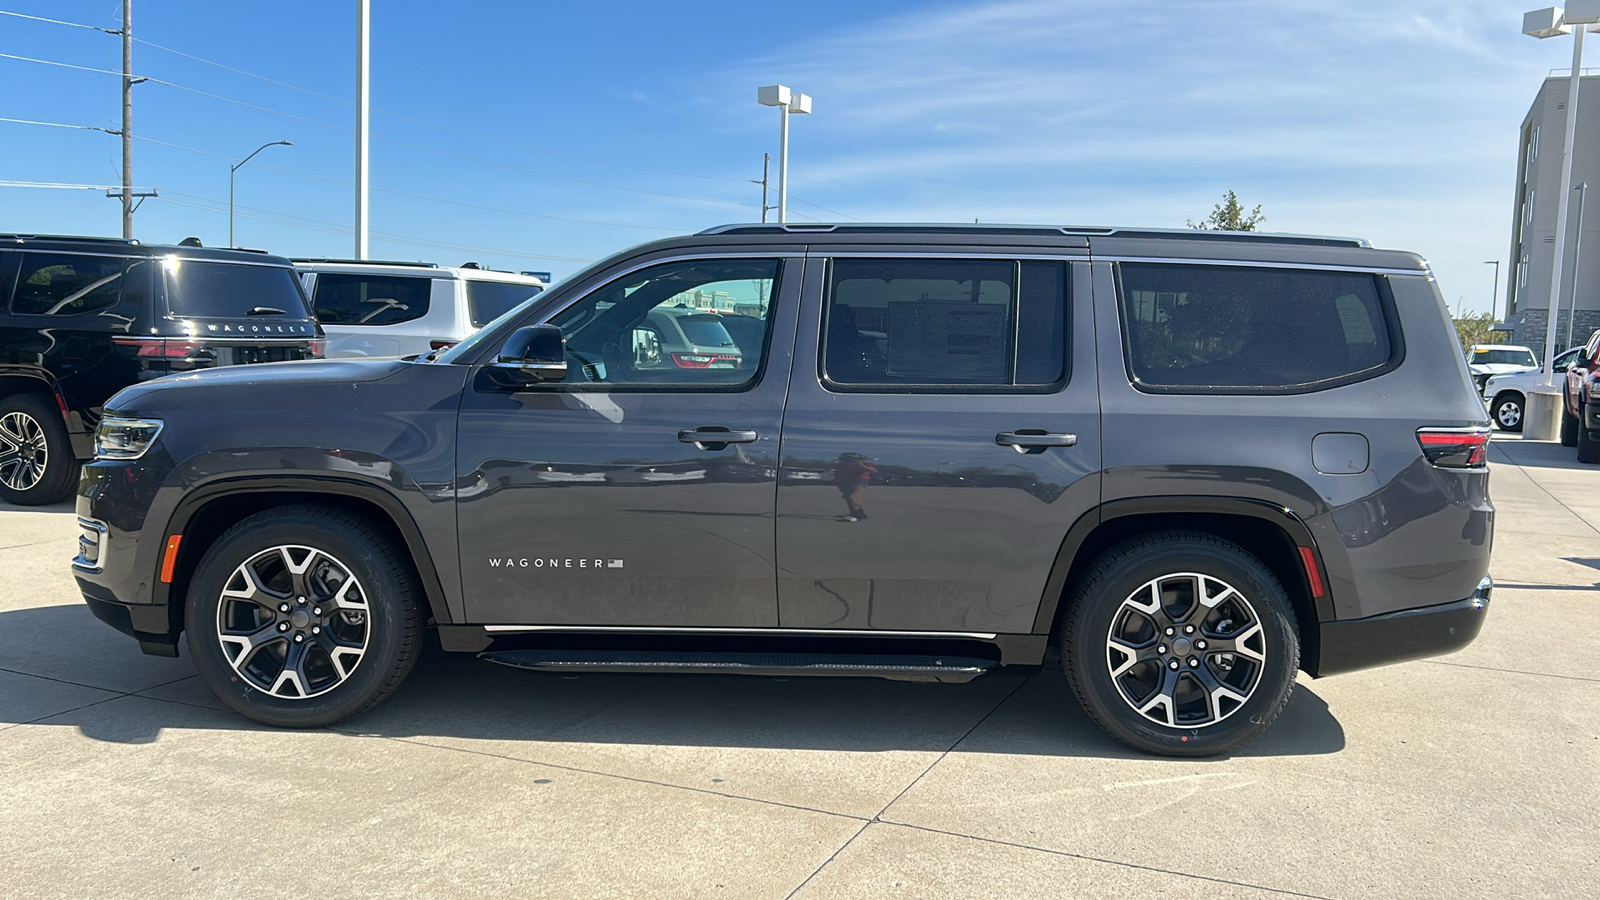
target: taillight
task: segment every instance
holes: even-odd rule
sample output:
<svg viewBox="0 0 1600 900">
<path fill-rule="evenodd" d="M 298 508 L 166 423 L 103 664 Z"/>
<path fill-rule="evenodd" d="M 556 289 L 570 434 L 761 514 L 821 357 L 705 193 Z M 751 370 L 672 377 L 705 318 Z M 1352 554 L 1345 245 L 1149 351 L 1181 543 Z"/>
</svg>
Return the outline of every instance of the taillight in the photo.
<svg viewBox="0 0 1600 900">
<path fill-rule="evenodd" d="M 306 357 L 319 359 L 324 357 L 326 348 L 326 343 L 325 339 L 312 339 L 307 342 Z"/>
<path fill-rule="evenodd" d="M 1490 430 L 1486 428 L 1440 428 L 1418 428 L 1417 437 L 1426 458 L 1435 466 L 1450 468 L 1477 468 L 1486 464 Z"/>
<path fill-rule="evenodd" d="M 448 340 L 432 340 L 430 343 L 430 350 L 437 351 L 446 349 L 455 345 L 458 341 Z"/>
<path fill-rule="evenodd" d="M 142 358 L 185 358 L 204 348 L 202 343 L 190 340 L 137 337 L 113 337 L 113 345 L 135 348 L 135 355 Z"/>
<path fill-rule="evenodd" d="M 729 363 L 734 368 L 739 367 L 740 356 L 685 353 L 672 352 L 670 355 L 676 365 L 681 368 L 690 369 L 701 369 L 708 368 L 719 363 Z"/>
</svg>

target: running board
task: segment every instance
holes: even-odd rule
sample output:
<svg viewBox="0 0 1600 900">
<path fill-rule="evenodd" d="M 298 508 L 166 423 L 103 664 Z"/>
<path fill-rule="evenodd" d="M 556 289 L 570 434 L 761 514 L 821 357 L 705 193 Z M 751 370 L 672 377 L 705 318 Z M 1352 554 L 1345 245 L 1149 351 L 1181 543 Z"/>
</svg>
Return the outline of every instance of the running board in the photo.
<svg viewBox="0 0 1600 900">
<path fill-rule="evenodd" d="M 998 665 L 997 661 L 970 657 L 815 653 L 791 653 L 545 649 L 519 649 L 481 652 L 479 658 L 504 665 L 537 671 L 576 672 L 733 674 L 772 676 L 839 676 L 872 677 L 903 681 L 959 683 L 970 681 Z"/>
</svg>

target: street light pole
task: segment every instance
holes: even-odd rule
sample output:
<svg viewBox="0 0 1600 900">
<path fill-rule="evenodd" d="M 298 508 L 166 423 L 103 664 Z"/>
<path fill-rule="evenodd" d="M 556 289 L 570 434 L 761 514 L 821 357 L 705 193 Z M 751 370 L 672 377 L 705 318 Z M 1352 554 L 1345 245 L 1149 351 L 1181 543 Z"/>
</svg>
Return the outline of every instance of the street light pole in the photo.
<svg viewBox="0 0 1600 900">
<path fill-rule="evenodd" d="M 758 102 L 767 106 L 780 107 L 780 134 L 778 186 L 778 220 L 780 224 L 786 222 L 786 193 L 789 114 L 809 114 L 811 110 L 811 98 L 805 94 L 794 92 L 784 85 L 758 87 Z"/>
<path fill-rule="evenodd" d="M 1499 260 L 1484 261 L 1484 264 L 1489 264 L 1494 266 L 1494 280 L 1492 290 L 1490 316 L 1492 322 L 1495 318 L 1495 311 L 1498 305 L 1498 291 L 1500 264 Z"/>
<path fill-rule="evenodd" d="M 286 140 L 265 143 L 238 163 L 230 166 L 229 217 L 229 232 L 228 247 L 235 247 L 234 230 L 234 217 L 235 175 L 238 169 L 244 165 L 257 154 L 268 147 L 277 145 L 292 146 L 292 143 Z"/>
<path fill-rule="evenodd" d="M 1586 182 L 1581 182 L 1573 188 L 1579 196 L 1576 214 L 1576 232 L 1574 240 L 1574 252 L 1571 299 L 1567 327 L 1566 347 L 1572 345 L 1575 311 L 1577 307 L 1582 232 L 1584 213 L 1584 202 L 1586 191 Z"/>
<path fill-rule="evenodd" d="M 1588 26 L 1600 21 L 1600 0 L 1570 0 L 1566 10 L 1553 7 L 1525 13 L 1523 30 L 1526 35 L 1542 39 L 1570 32 L 1574 39 L 1572 67 L 1568 93 L 1556 230 L 1545 340 L 1544 371 L 1541 384 L 1547 389 L 1553 386 L 1553 362 L 1556 351 L 1556 321 L 1559 311 L 1567 225 L 1569 196 L 1572 189 L 1573 150 L 1575 141 L 1584 34 Z"/>
<path fill-rule="evenodd" d="M 355 189 L 356 193 L 355 226 L 355 257 L 364 260 L 368 257 L 369 201 L 368 139 L 369 133 L 369 42 L 370 0 L 357 0 L 357 39 L 356 134 Z"/>
</svg>

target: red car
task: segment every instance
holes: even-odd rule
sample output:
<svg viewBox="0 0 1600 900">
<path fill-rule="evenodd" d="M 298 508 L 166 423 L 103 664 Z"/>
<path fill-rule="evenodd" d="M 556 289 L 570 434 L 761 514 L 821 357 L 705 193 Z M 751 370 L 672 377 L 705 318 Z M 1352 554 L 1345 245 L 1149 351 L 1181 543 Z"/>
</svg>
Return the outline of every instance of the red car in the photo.
<svg viewBox="0 0 1600 900">
<path fill-rule="evenodd" d="M 1586 463 L 1600 463 L 1600 330 L 1596 330 L 1590 337 L 1579 357 L 1566 372 L 1563 396 L 1563 411 L 1560 436 L 1563 446 L 1576 446 L 1578 461 Z"/>
</svg>

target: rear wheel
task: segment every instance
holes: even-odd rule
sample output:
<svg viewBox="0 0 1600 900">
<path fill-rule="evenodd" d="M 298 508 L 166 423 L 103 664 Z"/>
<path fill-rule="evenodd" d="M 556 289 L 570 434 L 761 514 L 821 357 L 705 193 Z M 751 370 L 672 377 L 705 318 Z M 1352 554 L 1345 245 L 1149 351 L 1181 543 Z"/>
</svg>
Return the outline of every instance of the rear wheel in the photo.
<svg viewBox="0 0 1600 900">
<path fill-rule="evenodd" d="M 1173 756 L 1209 756 L 1234 750 L 1262 734 L 1286 706 L 1298 667 L 1299 644 L 1294 612 L 1284 589 L 1261 562 L 1238 546 L 1207 534 L 1164 531 L 1132 539 L 1103 552 L 1076 587 L 1061 637 L 1063 662 L 1070 685 L 1088 714 L 1112 736 L 1142 751 Z"/>
<path fill-rule="evenodd" d="M 0 400 L 0 497 L 13 504 L 30 506 L 49 504 L 66 498 L 76 486 L 80 469 L 58 404 L 44 395 L 20 394 Z"/>
<path fill-rule="evenodd" d="M 269 725 L 315 728 L 335 723 L 373 707 L 401 684 L 417 658 L 424 626 L 420 590 L 411 569 L 391 539 L 365 517 L 323 507 L 295 506 L 266 510 L 235 524 L 206 552 L 190 583 L 185 613 L 188 648 L 200 676 L 221 700 L 240 714 Z"/>
<path fill-rule="evenodd" d="M 1491 412 L 1496 423 L 1502 430 L 1510 432 L 1520 432 L 1523 427 L 1523 396 L 1515 392 L 1507 391 L 1496 396 L 1491 405 Z"/>
</svg>

